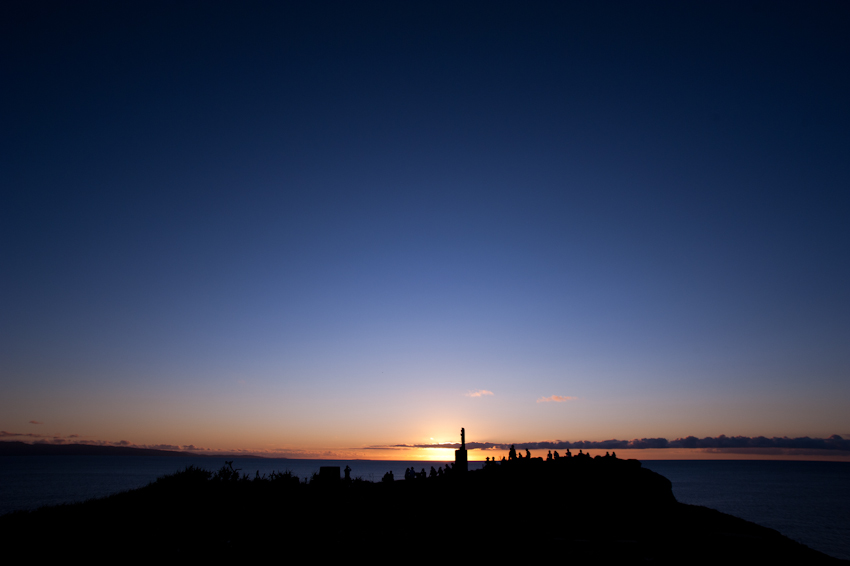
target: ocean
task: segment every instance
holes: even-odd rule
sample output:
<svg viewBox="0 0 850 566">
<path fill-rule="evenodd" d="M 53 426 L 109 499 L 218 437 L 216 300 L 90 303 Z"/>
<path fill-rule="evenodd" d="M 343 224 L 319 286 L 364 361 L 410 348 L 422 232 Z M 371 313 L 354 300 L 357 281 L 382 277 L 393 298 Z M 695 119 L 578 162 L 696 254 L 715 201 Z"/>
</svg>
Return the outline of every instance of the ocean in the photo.
<svg viewBox="0 0 850 566">
<path fill-rule="evenodd" d="M 643 466 L 671 479 L 674 494 L 680 502 L 709 507 L 775 529 L 788 537 L 834 557 L 850 560 L 850 462 L 750 461 L 689 461 L 643 461 Z M 86 500 L 144 486 L 163 475 L 173 473 L 191 465 L 214 471 L 224 465 L 224 458 L 194 457 L 84 456 L 1 456 L 0 461 L 0 514 L 22 509 Z M 308 478 L 322 466 L 351 466 L 351 477 L 379 482 L 387 471 L 392 471 L 396 479 L 402 479 L 406 468 L 413 466 L 418 470 L 441 466 L 446 462 L 373 461 L 367 460 L 304 460 L 233 458 L 234 466 L 253 477 L 258 471 L 261 475 L 276 471 L 289 471 L 302 478 Z M 470 462 L 470 469 L 481 467 L 481 462 Z"/>
<path fill-rule="evenodd" d="M 679 502 L 712 508 L 776 530 L 792 539 L 837 558 L 850 559 L 850 463 L 814 461 L 728 461 L 692 461 L 644 461 L 643 466 L 666 477 L 672 482 L 674 494 Z"/>
</svg>

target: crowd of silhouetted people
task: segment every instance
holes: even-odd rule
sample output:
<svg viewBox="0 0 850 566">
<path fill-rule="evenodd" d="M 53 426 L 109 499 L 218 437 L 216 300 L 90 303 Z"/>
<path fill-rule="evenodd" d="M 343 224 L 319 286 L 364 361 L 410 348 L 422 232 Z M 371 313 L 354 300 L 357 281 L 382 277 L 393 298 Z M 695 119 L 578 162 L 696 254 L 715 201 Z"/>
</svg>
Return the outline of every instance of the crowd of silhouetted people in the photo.
<svg viewBox="0 0 850 566">
<path fill-rule="evenodd" d="M 452 464 L 446 463 L 445 469 L 441 466 L 437 468 L 431 466 L 429 473 L 423 468 L 417 472 L 413 466 L 405 470 L 404 480 L 412 480 L 442 477 L 452 473 Z M 549 450 L 545 460 L 549 462 L 571 458 L 583 460 L 617 459 L 616 452 L 606 452 L 604 457 L 598 455 L 594 457 L 580 449 L 578 454 L 572 454 L 568 447 L 565 454 L 561 455 L 558 451 Z M 500 461 L 494 456 L 485 458 L 485 467 L 513 462 L 537 460 L 542 461 L 542 457 L 533 458 L 529 449 L 525 449 L 525 456 L 516 450 L 515 446 L 511 445 L 508 456 L 503 456 Z M 393 472 L 389 471 L 382 478 L 382 482 L 391 482 L 395 480 Z"/>
<path fill-rule="evenodd" d="M 425 468 L 422 468 L 418 473 L 413 466 L 405 470 L 404 480 L 410 480 L 432 478 L 442 477 L 445 475 L 450 475 L 452 472 L 452 468 L 451 464 L 447 463 L 445 469 L 441 466 L 437 468 L 431 465 L 430 472 L 426 472 Z M 385 482 L 390 482 L 394 481 L 394 476 L 391 470 L 383 476 L 382 481 Z"/>
<path fill-rule="evenodd" d="M 562 457 L 556 449 L 555 451 L 549 450 L 545 461 L 553 461 L 565 458 L 594 459 L 617 458 L 616 452 L 606 452 L 605 456 L 599 456 L 591 457 L 590 453 L 585 453 L 580 449 L 578 454 L 573 455 L 568 448 Z M 500 461 L 495 457 L 485 459 L 485 466 L 495 464 L 513 461 L 530 460 L 532 459 L 529 449 L 526 449 L 524 458 L 521 452 L 517 452 L 514 445 L 511 445 L 508 456 L 504 457 Z M 542 457 L 537 457 L 536 460 L 542 460 Z"/>
<path fill-rule="evenodd" d="M 575 456 L 567 447 L 567 453 L 562 456 L 556 451 L 550 450 L 546 457 L 547 462 L 564 458 L 591 458 L 595 459 L 604 458 L 617 458 L 617 452 L 605 452 L 605 456 L 598 456 L 592 457 L 589 453 L 585 454 L 581 449 Z M 531 452 L 527 447 L 525 450 L 525 457 L 523 458 L 522 453 L 518 452 L 512 443 L 509 451 L 507 459 L 503 456 L 501 461 L 526 460 L 531 460 Z M 493 459 L 487 458 L 484 461 L 493 464 L 500 462 L 494 456 Z M 543 460 L 538 455 L 537 460 Z"/>
</svg>

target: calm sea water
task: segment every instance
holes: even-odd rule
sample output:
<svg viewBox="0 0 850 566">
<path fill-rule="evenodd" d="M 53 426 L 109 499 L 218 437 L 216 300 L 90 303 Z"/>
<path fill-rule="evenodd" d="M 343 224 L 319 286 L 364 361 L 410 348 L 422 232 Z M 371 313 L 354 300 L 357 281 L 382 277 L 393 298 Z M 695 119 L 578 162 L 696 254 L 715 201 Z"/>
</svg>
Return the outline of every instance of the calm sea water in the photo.
<svg viewBox="0 0 850 566">
<path fill-rule="evenodd" d="M 643 466 L 671 479 L 675 496 L 680 502 L 706 506 L 774 529 L 810 547 L 838 558 L 850 559 L 850 463 L 829 462 L 743 461 L 644 461 Z M 160 476 L 178 471 L 192 465 L 213 471 L 224 465 L 224 459 L 111 456 L 0 456 L 0 515 L 18 509 L 27 509 L 100 497 L 146 485 Z M 352 476 L 378 482 L 387 471 L 392 471 L 397 480 L 403 478 L 405 469 L 414 464 L 417 470 L 440 466 L 445 462 L 336 461 L 262 459 L 234 459 L 234 466 L 251 475 L 287 470 L 305 479 L 324 465 L 352 467 Z M 471 463 L 470 468 L 480 467 L 480 463 Z"/>
<path fill-rule="evenodd" d="M 842 462 L 755 461 L 644 461 L 643 466 L 671 479 L 676 500 L 685 503 L 706 506 L 776 530 L 785 535 L 812 548 L 838 558 L 850 559 L 850 463 Z"/>
</svg>

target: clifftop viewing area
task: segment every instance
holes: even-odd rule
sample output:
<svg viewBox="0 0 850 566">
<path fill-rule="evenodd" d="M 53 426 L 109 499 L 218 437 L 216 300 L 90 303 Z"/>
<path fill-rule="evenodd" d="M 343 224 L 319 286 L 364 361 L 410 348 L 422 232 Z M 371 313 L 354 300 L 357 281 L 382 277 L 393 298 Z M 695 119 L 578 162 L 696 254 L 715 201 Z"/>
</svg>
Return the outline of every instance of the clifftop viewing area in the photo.
<svg viewBox="0 0 850 566">
<path fill-rule="evenodd" d="M 59 556 L 96 533 L 97 543 L 86 548 L 87 554 L 106 557 L 129 552 L 148 557 L 177 556 L 239 557 L 271 555 L 298 547 L 319 551 L 329 559 L 346 559 L 370 546 L 409 550 L 433 543 L 457 556 L 472 558 L 498 550 L 500 556 L 518 559 L 529 554 L 541 558 L 603 562 L 642 561 L 659 564 L 692 562 L 695 555 L 707 563 L 723 563 L 729 558 L 786 563 L 826 563 L 837 561 L 769 529 L 707 508 L 677 503 L 668 479 L 643 467 L 639 461 L 582 454 L 533 458 L 513 452 L 503 460 L 490 460 L 479 470 L 466 470 L 466 451 L 463 439 L 454 464 L 441 471 L 409 473 L 406 481 L 385 476 L 382 482 L 369 482 L 356 477 L 356 470 L 328 467 L 305 482 L 288 472 L 249 476 L 228 463 L 215 473 L 192 467 L 157 480 L 146 487 L 87 502 L 12 513 L 0 518 L 7 545 L 32 545 L 43 553 Z M 43 537 L 50 537 L 51 545 L 44 546 Z"/>
</svg>

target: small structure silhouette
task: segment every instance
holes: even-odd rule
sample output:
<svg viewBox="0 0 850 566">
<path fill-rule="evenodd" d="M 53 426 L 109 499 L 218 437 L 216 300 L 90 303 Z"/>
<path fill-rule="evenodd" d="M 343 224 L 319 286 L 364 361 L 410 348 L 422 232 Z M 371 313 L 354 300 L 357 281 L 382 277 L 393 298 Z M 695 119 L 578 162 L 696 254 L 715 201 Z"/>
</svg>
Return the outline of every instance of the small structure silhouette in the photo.
<svg viewBox="0 0 850 566">
<path fill-rule="evenodd" d="M 468 471 L 468 461 L 467 450 L 465 444 L 465 429 L 461 428 L 461 448 L 455 451 L 455 464 L 451 471 L 464 472 Z"/>
</svg>

